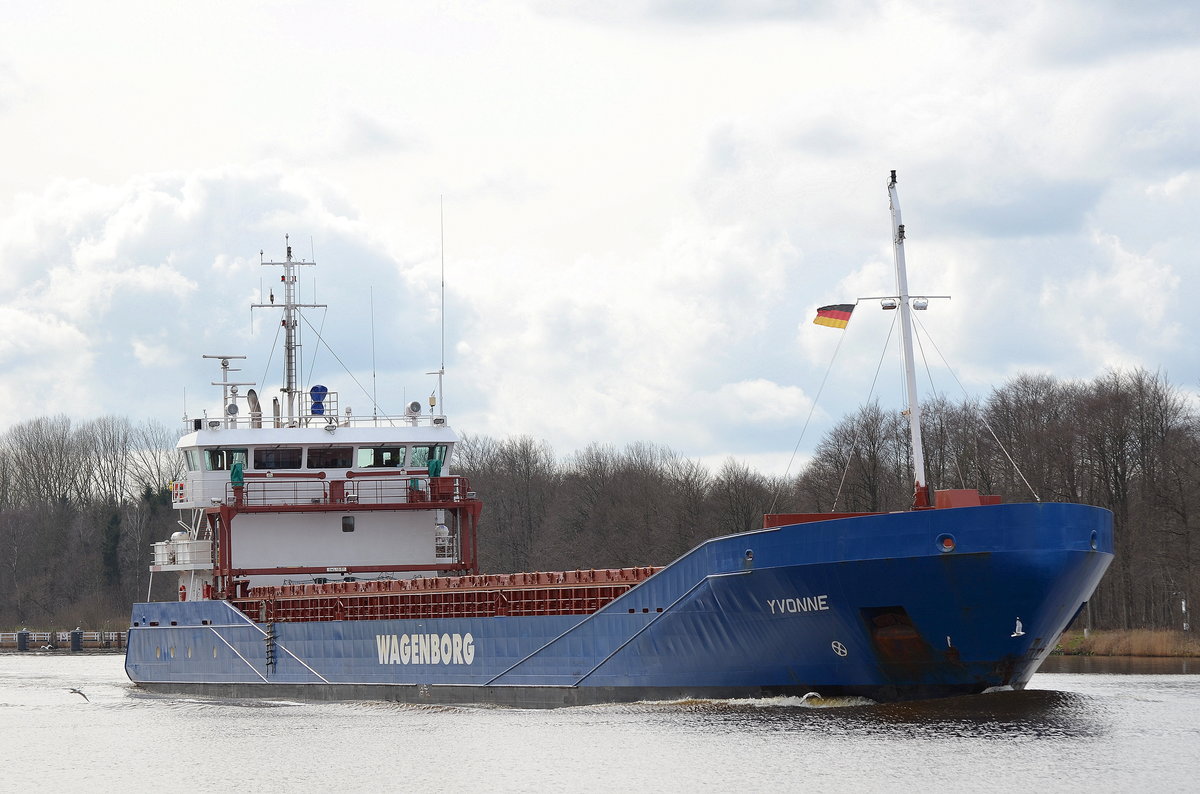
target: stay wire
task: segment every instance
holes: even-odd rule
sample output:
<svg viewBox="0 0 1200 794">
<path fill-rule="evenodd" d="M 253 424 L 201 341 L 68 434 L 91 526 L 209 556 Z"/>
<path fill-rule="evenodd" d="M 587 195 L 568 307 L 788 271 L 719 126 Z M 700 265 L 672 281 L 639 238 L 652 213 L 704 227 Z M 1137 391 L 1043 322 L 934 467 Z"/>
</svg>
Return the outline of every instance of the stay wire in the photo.
<svg viewBox="0 0 1200 794">
<path fill-rule="evenodd" d="M 276 333 L 272 345 L 270 354 L 267 361 L 262 375 L 259 382 L 261 384 L 265 387 L 266 381 L 272 360 L 278 345 L 280 329 L 282 328 L 282 324 L 276 324 Z"/>
<path fill-rule="evenodd" d="M 829 376 L 846 336 L 846 332 L 843 332 L 835 348 L 803 426 L 799 437 L 794 447 L 780 485 L 776 490 L 768 513 L 773 513 L 782 489 L 786 483 L 800 446 L 804 438 Z"/>
<path fill-rule="evenodd" d="M 305 383 L 309 382 L 315 369 L 315 365 L 320 346 L 318 345 L 311 358 L 307 375 L 302 379 Z M 321 324 L 319 328 L 313 329 L 320 340 L 323 327 L 327 319 L 327 308 L 322 312 Z M 312 324 L 304 317 L 302 312 L 297 313 L 312 330 Z"/>
<path fill-rule="evenodd" d="M 363 386 L 328 343 L 324 339 L 319 330 L 313 327 L 307 319 L 300 315 L 303 320 L 316 335 L 319 343 L 325 347 L 352 380 L 369 400 L 371 400 L 376 415 L 380 413 L 379 406 L 375 402 L 370 392 Z M 389 416 L 388 421 L 394 427 L 394 423 Z"/>
<path fill-rule="evenodd" d="M 935 344 L 918 318 L 913 317 L 920 329 L 920 333 L 914 333 L 929 386 L 929 393 L 935 400 L 940 396 L 932 377 L 932 372 L 928 362 L 922 341 L 923 336 L 929 338 L 930 343 Z M 966 480 L 962 470 L 959 457 L 956 453 L 953 457 L 954 466 L 959 478 L 958 482 L 960 488 L 966 488 Z"/>
<path fill-rule="evenodd" d="M 986 419 L 985 412 L 979 411 L 979 420 L 987 430 L 1003 454 L 1037 502 L 1041 502 L 1040 496 L 1028 481 L 1019 467 Z M 941 359 L 944 365 L 960 388 L 965 396 L 969 397 L 967 391 L 931 336 L 929 340 Z M 928 333 L 924 329 L 922 325 L 922 332 Z M 916 321 L 920 326 L 920 320 Z"/>
<path fill-rule="evenodd" d="M 856 423 L 855 435 L 852 441 L 850 449 L 847 455 L 846 461 L 835 497 L 829 512 L 836 512 L 836 506 L 841 493 L 852 461 L 857 448 L 857 444 L 861 433 L 862 423 Z M 888 335 L 884 343 L 867 398 L 867 404 L 869 405 L 874 393 L 882 365 L 888 353 L 888 347 L 896 326 L 898 314 L 893 316 L 893 321 L 889 329 Z"/>
</svg>

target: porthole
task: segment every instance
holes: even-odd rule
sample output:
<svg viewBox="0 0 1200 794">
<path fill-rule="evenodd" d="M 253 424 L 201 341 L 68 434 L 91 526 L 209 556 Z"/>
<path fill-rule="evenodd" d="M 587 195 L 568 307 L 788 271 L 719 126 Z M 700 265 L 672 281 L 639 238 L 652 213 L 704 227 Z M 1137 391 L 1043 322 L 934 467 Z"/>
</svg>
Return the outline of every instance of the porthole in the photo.
<svg viewBox="0 0 1200 794">
<path fill-rule="evenodd" d="M 161 647 L 156 647 L 156 659 L 162 658 L 161 657 Z"/>
<path fill-rule="evenodd" d="M 169 652 L 171 658 L 175 658 L 175 649 L 174 647 L 170 647 Z"/>
<path fill-rule="evenodd" d="M 215 645 L 213 648 L 213 659 L 217 658 L 217 648 Z"/>
<path fill-rule="evenodd" d="M 191 659 L 192 655 L 192 648 L 188 646 L 187 651 L 187 658 Z"/>
</svg>

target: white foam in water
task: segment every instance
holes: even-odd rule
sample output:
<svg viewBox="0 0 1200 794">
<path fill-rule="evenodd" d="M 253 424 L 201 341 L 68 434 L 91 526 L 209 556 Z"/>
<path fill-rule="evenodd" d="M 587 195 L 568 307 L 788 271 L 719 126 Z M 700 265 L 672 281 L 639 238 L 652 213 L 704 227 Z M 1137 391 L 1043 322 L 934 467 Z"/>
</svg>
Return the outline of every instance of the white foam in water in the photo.
<svg viewBox="0 0 1200 794">
<path fill-rule="evenodd" d="M 877 705 L 876 701 L 859 696 L 822 697 L 818 692 L 810 692 L 802 696 L 782 696 L 759 698 L 705 699 L 696 698 L 667 701 L 642 701 L 640 705 L 669 706 L 694 705 L 707 705 L 715 707 L 729 706 L 763 708 L 832 708 Z"/>
</svg>

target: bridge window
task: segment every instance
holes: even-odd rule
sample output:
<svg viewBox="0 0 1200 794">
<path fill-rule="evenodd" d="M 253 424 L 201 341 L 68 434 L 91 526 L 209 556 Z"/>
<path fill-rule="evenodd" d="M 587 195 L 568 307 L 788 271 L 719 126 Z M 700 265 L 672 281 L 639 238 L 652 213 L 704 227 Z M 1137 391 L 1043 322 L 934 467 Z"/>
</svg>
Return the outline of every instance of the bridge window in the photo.
<svg viewBox="0 0 1200 794">
<path fill-rule="evenodd" d="M 247 449 L 240 449 L 217 448 L 204 450 L 205 468 L 210 471 L 229 471 L 234 463 L 241 463 L 245 466 L 247 459 Z"/>
<path fill-rule="evenodd" d="M 436 460 L 439 464 L 444 463 L 448 452 L 448 446 L 443 444 L 436 445 L 416 445 L 413 447 L 412 458 L 410 465 L 414 467 L 425 467 L 429 465 L 430 461 Z"/>
<path fill-rule="evenodd" d="M 403 446 L 390 446 L 388 447 L 364 447 L 358 449 L 357 467 L 363 468 L 370 467 L 395 467 L 403 465 L 407 448 Z"/>
<path fill-rule="evenodd" d="M 352 447 L 326 447 L 322 448 L 308 448 L 307 468 L 312 469 L 343 468 L 350 468 L 352 464 Z"/>
<path fill-rule="evenodd" d="M 201 468 L 201 459 L 200 450 L 193 448 L 184 451 L 185 465 L 187 470 L 192 471 L 199 471 Z"/>
<path fill-rule="evenodd" d="M 302 447 L 277 447 L 275 448 L 255 448 L 254 453 L 254 469 L 301 469 L 301 463 Z"/>
</svg>

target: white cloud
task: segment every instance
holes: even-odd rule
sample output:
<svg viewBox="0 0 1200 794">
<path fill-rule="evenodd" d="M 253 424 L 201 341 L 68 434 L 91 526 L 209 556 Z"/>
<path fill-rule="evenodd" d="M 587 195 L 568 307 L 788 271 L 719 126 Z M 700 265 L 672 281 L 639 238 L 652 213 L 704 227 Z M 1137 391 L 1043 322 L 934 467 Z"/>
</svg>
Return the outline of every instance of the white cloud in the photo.
<svg viewBox="0 0 1200 794">
<path fill-rule="evenodd" d="M 176 354 L 167 343 L 159 340 L 146 341 L 141 339 L 133 339 L 131 343 L 132 352 L 138 363 L 145 368 L 163 368 L 172 363 Z"/>
<path fill-rule="evenodd" d="M 1190 172 L 1184 172 L 1173 175 L 1161 183 L 1148 185 L 1145 189 L 1146 195 L 1152 197 L 1173 198 L 1181 195 L 1195 184 L 1194 174 Z"/>
<path fill-rule="evenodd" d="M 1097 233 L 1093 239 L 1096 255 L 1102 258 L 1100 266 L 1073 280 L 1048 286 L 1041 298 L 1042 308 L 1054 318 L 1054 331 L 1073 342 L 1073 346 L 1088 359 L 1092 369 L 1137 367 L 1145 364 L 1148 351 L 1165 351 L 1178 344 L 1183 336 L 1181 316 L 1161 311 L 1166 302 L 1164 298 L 1177 292 L 1181 280 L 1169 266 L 1127 250 L 1116 236 Z"/>
<path fill-rule="evenodd" d="M 722 385 L 717 391 L 713 403 L 721 408 L 721 412 L 728 412 L 731 407 L 736 407 L 737 413 L 746 421 L 774 426 L 785 424 L 795 425 L 801 422 L 812 407 L 812 402 L 800 387 L 782 385 L 760 378 L 754 380 Z"/>
</svg>

